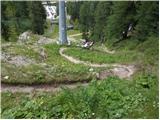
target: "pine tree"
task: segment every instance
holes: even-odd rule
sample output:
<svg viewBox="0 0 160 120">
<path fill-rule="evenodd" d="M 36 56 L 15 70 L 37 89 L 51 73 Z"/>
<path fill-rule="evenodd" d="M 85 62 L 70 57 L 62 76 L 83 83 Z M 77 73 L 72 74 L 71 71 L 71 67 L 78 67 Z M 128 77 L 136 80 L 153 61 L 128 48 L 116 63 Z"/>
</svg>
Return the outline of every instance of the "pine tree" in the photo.
<svg viewBox="0 0 160 120">
<path fill-rule="evenodd" d="M 77 1 L 73 1 L 71 2 L 67 2 L 66 7 L 67 5 L 67 15 L 68 13 L 71 17 L 71 22 L 76 22 L 74 21 L 79 19 L 80 8 L 82 4 L 82 2 Z"/>
<path fill-rule="evenodd" d="M 5 40 L 9 40 L 13 41 L 17 40 L 18 35 L 22 32 L 26 31 L 26 30 L 30 29 L 31 25 L 30 24 L 31 22 L 29 18 L 28 5 L 26 1 L 18 2 L 20 1 L 3 1 L 2 4 L 2 19 L 1 24 L 2 22 L 2 38 L 3 36 Z"/>
<path fill-rule="evenodd" d="M 147 37 L 151 35 L 155 35 L 158 36 L 159 28 L 159 2 L 153 1 L 144 1 L 142 2 L 141 2 L 137 9 L 138 9 L 138 10 L 137 14 L 138 12 L 136 19 L 137 17 L 138 22 L 136 27 L 135 34 L 136 38 L 141 39 L 139 40 L 143 40 Z"/>
<path fill-rule="evenodd" d="M 16 10 L 16 15 L 15 15 L 17 22 L 18 28 L 18 32 L 21 33 L 29 29 L 31 29 L 31 21 L 29 17 L 29 4 L 28 3 L 30 2 L 22 1 L 15 1 L 14 4 L 15 2 Z"/>
<path fill-rule="evenodd" d="M 18 32 L 18 28 L 16 19 L 15 14 L 16 16 L 16 7 L 14 2 L 12 1 L 4 1 L 4 4 L 3 2 L 2 7 L 4 10 L 2 13 L 2 18 L 3 16 L 2 21 L 2 34 L 6 40 L 12 41 L 16 41 L 17 40 Z"/>
<path fill-rule="evenodd" d="M 112 10 L 112 14 L 110 15 L 107 23 L 107 27 L 105 29 L 105 38 L 109 40 L 112 39 L 112 40 L 115 39 L 125 39 L 127 36 L 127 32 L 130 24 L 135 24 L 135 17 L 136 13 L 135 2 L 133 1 L 122 1 L 118 2 L 113 2 Z M 115 41 L 111 41 L 109 42 L 113 42 Z"/>
<path fill-rule="evenodd" d="M 9 31 L 8 25 L 7 22 L 7 15 L 6 14 L 7 2 L 1 2 L 1 30 L 2 36 L 4 39 L 8 41 L 9 37 L 8 31 Z"/>
<path fill-rule="evenodd" d="M 93 31 L 93 30 L 95 23 L 94 15 L 96 6 L 97 4 L 97 2 L 90 2 L 86 1 L 88 2 L 84 2 L 80 8 L 80 19 L 79 21 L 80 25 L 80 29 L 83 33 L 83 38 L 88 39 L 89 35 L 88 37 L 88 33 L 89 31 L 92 37 Z"/>
<path fill-rule="evenodd" d="M 94 34 L 93 39 L 97 41 L 101 41 L 103 44 L 104 40 L 104 27 L 106 26 L 107 22 L 107 18 L 109 17 L 111 10 L 110 11 L 112 3 L 112 2 L 104 1 L 106 2 L 99 2 L 96 9 L 95 10 L 95 19 Z"/>
<path fill-rule="evenodd" d="M 46 18 L 46 13 L 44 8 L 41 2 L 39 1 L 33 1 L 32 0 L 31 5 L 30 11 L 31 15 L 32 29 L 33 33 L 39 34 L 43 34 L 44 32 L 44 25 Z"/>
</svg>

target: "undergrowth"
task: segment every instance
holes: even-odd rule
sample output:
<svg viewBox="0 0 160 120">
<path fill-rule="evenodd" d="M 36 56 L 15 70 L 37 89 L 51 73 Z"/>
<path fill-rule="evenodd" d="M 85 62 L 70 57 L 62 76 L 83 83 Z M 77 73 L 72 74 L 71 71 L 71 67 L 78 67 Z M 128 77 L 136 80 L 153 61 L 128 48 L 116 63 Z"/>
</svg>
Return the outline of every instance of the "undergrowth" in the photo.
<svg viewBox="0 0 160 120">
<path fill-rule="evenodd" d="M 70 90 L 66 88 L 61 88 L 63 89 L 60 93 L 56 94 L 48 93 L 31 93 L 24 96 L 24 94 L 13 94 L 8 92 L 6 93 L 2 93 L 2 118 L 47 118 L 86 118 L 84 119 L 91 118 L 110 118 L 114 119 L 119 118 L 150 118 L 154 119 L 158 118 L 158 96 L 156 96 L 158 93 L 157 86 L 158 88 L 157 81 L 157 77 L 148 75 L 149 76 L 140 76 L 140 79 L 135 79 L 135 82 L 123 80 L 115 77 L 111 77 L 103 81 L 99 82 L 93 80 L 88 87 L 80 87 L 73 90 Z M 148 88 L 143 86 L 144 79 L 150 87 Z M 16 106 L 13 105 L 14 101 L 16 101 Z"/>
<path fill-rule="evenodd" d="M 59 46 L 56 44 L 49 44 L 51 45 L 46 45 L 44 46 L 46 50 L 47 56 L 47 57 L 43 62 L 45 63 L 40 63 L 39 58 L 40 57 L 38 53 L 33 52 L 33 50 L 31 49 L 29 49 L 24 46 L 14 46 L 10 47 L 7 51 L 12 52 L 12 54 L 17 55 L 23 55 L 27 56 L 31 58 L 37 59 L 37 64 L 32 64 L 27 66 L 23 66 L 17 67 L 15 65 L 9 64 L 3 61 L 2 62 L 2 82 L 16 84 L 20 83 L 23 84 L 31 84 L 48 83 L 53 82 L 51 83 L 67 82 L 82 81 L 87 80 L 87 81 L 95 77 L 95 74 L 93 74 L 88 70 L 91 68 L 80 64 L 75 65 L 59 55 L 59 50 L 61 46 Z M 103 69 L 105 68 L 95 68 L 93 72 L 96 72 Z M 9 78 L 8 79 L 4 79 L 5 76 L 9 76 Z"/>
<path fill-rule="evenodd" d="M 158 48 L 158 38 L 150 37 L 145 42 L 136 41 L 133 45 L 129 40 L 119 43 L 118 48 L 114 48 L 118 51 L 114 56 L 109 54 L 96 51 L 87 50 L 71 46 L 65 53 L 74 57 L 84 60 L 92 62 L 107 63 L 115 63 L 113 62 L 125 63 L 136 62 L 137 71 L 131 80 L 120 79 L 116 77 L 110 77 L 102 81 L 92 80 L 88 87 L 79 87 L 75 89 L 70 90 L 66 88 L 61 88 L 63 89 L 60 93 L 42 92 L 35 92 L 28 94 L 22 93 L 18 93 L 2 92 L 2 101 L 1 108 L 2 118 L 9 118 L 7 119 L 16 118 L 68 118 L 109 118 L 115 119 L 122 118 L 133 118 L 158 119 L 158 113 L 159 109 L 158 102 L 159 98 L 158 93 Z M 81 65 L 76 65 L 68 61 L 60 56 L 58 52 L 61 46 L 54 44 L 44 46 L 47 52 L 48 56 L 44 62 L 48 65 L 45 67 L 41 66 L 37 66 L 32 65 L 27 67 L 23 67 L 17 68 L 13 65 L 8 64 L 2 61 L 2 81 L 14 83 L 23 83 L 28 84 L 39 83 L 43 83 L 56 80 L 59 81 L 67 81 L 65 80 L 76 81 L 86 79 L 92 79 L 89 71 L 90 67 L 88 67 Z M 8 81 L 3 79 L 3 76 L 6 76 L 9 75 Z M 27 54 L 26 50 L 23 54 Z M 97 71 L 101 69 L 93 69 Z"/>
<path fill-rule="evenodd" d="M 136 61 L 136 60 L 140 55 L 137 53 L 133 51 L 124 51 L 116 52 L 115 54 L 111 54 L 109 53 L 103 52 L 92 50 L 90 50 L 82 48 L 78 48 L 74 47 L 75 48 L 68 48 L 65 52 L 67 55 L 77 58 L 81 60 L 88 61 L 94 63 L 102 63 L 100 64 L 105 63 L 132 63 Z"/>
</svg>

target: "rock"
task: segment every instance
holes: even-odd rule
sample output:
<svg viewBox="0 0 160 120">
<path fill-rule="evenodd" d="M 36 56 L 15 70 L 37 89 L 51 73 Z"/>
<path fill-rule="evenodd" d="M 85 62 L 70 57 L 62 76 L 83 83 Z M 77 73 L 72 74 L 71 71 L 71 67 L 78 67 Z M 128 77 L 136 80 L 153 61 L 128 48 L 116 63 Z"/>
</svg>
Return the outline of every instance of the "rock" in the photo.
<svg viewBox="0 0 160 120">
<path fill-rule="evenodd" d="M 103 71 L 99 72 L 99 74 L 97 74 L 97 78 L 100 79 L 101 79 L 101 80 L 113 75 L 112 71 L 108 70 Z"/>
<path fill-rule="evenodd" d="M 24 56 L 14 56 L 16 57 L 12 57 L 8 62 L 12 64 L 15 64 L 17 66 L 23 66 L 31 64 L 34 64 L 35 62 L 35 61 L 28 58 Z"/>
<path fill-rule="evenodd" d="M 95 113 L 92 113 L 92 115 L 95 115 Z"/>
<path fill-rule="evenodd" d="M 44 48 L 40 48 L 39 51 L 39 53 L 41 57 L 42 61 L 46 59 L 47 58 L 47 54 L 45 49 Z"/>
<path fill-rule="evenodd" d="M 93 72 L 93 70 L 95 69 L 91 68 L 90 67 L 89 72 Z"/>
<path fill-rule="evenodd" d="M 8 61 L 6 60 L 10 59 L 11 56 L 7 53 L 1 52 L 1 58 L 0 59 L 4 61 Z"/>
<path fill-rule="evenodd" d="M 40 37 L 37 43 L 41 45 L 53 43 L 56 41 L 53 39 L 48 38 L 41 36 Z"/>
<path fill-rule="evenodd" d="M 29 40 L 30 38 L 30 36 L 31 32 L 29 31 L 27 31 L 23 33 L 19 36 L 18 41 L 18 42 L 23 43 Z"/>
<path fill-rule="evenodd" d="M 66 45 L 71 45 L 71 42 L 68 38 L 68 44 Z"/>
<path fill-rule="evenodd" d="M 117 67 L 119 68 L 115 68 L 111 69 L 111 70 L 115 76 L 118 76 L 120 78 L 126 78 L 130 75 L 128 75 L 129 73 L 128 69 L 121 67 Z"/>
<path fill-rule="evenodd" d="M 125 78 L 131 77 L 129 76 L 133 74 L 126 68 L 124 67 L 116 67 L 112 69 L 99 72 L 99 74 L 97 76 L 98 79 L 104 79 L 110 76 L 116 76 L 122 79 Z"/>
<path fill-rule="evenodd" d="M 4 79 L 9 79 L 9 76 L 5 76 Z"/>
<path fill-rule="evenodd" d="M 61 44 L 59 42 L 59 41 L 56 41 L 57 45 Z"/>
<path fill-rule="evenodd" d="M 99 73 L 96 73 L 97 80 L 98 79 L 100 79 L 100 77 Z"/>
</svg>

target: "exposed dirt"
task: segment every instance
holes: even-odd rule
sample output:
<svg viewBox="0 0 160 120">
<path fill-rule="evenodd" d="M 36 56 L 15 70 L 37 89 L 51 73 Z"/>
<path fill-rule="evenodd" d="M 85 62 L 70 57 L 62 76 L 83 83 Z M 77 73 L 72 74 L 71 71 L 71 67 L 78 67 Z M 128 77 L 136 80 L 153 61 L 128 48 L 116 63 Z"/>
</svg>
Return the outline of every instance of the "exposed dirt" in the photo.
<svg viewBox="0 0 160 120">
<path fill-rule="evenodd" d="M 13 58 L 12 56 L 10 60 L 8 60 L 9 63 L 14 64 L 17 66 L 24 66 L 32 64 L 35 64 L 35 61 L 24 56 L 14 56 Z"/>
<path fill-rule="evenodd" d="M 63 88 L 65 87 L 71 89 L 73 89 L 81 85 L 82 86 L 87 86 L 88 84 L 89 83 L 85 83 L 81 84 L 77 83 L 62 85 L 57 86 L 54 84 L 49 84 L 51 85 L 47 84 L 35 85 L 29 85 L 31 86 L 27 85 L 11 85 L 2 83 L 1 86 L 1 92 L 5 92 L 9 91 L 13 93 L 17 92 L 30 93 L 34 91 L 40 91 L 53 92 L 57 92 L 61 90 L 63 86 Z"/>
<path fill-rule="evenodd" d="M 102 79 L 108 76 L 113 76 L 113 75 L 117 76 L 121 78 L 129 78 L 135 71 L 135 66 L 133 65 L 129 65 L 113 64 L 96 64 L 86 61 L 82 61 L 74 58 L 65 54 L 64 55 L 64 51 L 68 48 L 61 48 L 59 52 L 61 56 L 62 56 L 71 62 L 77 64 L 81 64 L 92 67 L 113 67 L 115 68 L 106 71 L 106 70 L 99 73 L 98 78 Z"/>
<path fill-rule="evenodd" d="M 37 44 L 42 45 L 46 44 L 55 43 L 57 41 L 55 39 L 51 39 L 46 37 L 40 36 L 39 41 L 38 39 Z"/>
<path fill-rule="evenodd" d="M 122 66 L 124 67 L 116 67 L 112 69 L 108 70 L 106 70 L 99 72 L 97 77 L 100 79 L 102 79 L 106 78 L 110 76 L 114 76 L 112 75 L 117 76 L 122 79 L 125 78 L 129 79 L 131 76 L 131 74 L 132 76 L 135 71 L 135 66 L 124 66 L 126 67 Z"/>
<path fill-rule="evenodd" d="M 81 64 L 92 67 L 112 67 L 112 69 L 102 71 L 98 73 L 96 73 L 98 79 L 102 79 L 106 78 L 110 76 L 117 76 L 120 78 L 130 78 L 134 73 L 136 69 L 134 65 L 130 65 L 112 64 L 100 64 L 92 63 L 88 61 L 83 61 L 75 58 L 71 56 L 64 54 L 64 51 L 68 48 L 60 48 L 59 52 L 61 56 L 65 58 L 71 62 L 75 64 Z M 55 92 L 60 91 L 62 86 L 65 87 L 72 89 L 78 87 L 79 85 L 86 86 L 89 84 L 87 82 L 79 84 L 80 83 L 73 83 L 67 84 L 65 83 L 56 85 L 54 84 L 28 85 L 11 85 L 2 83 L 1 86 L 1 91 L 20 92 L 24 92 L 26 93 L 36 91 L 48 91 Z M 18 66 L 22 65 L 33 64 L 37 64 L 32 60 L 23 56 L 15 56 L 13 57 L 6 53 L 2 53 L 1 56 L 1 60 L 5 60 L 5 61 Z M 34 51 L 38 52 L 41 56 L 45 57 L 47 55 L 45 51 L 45 50 L 40 48 L 39 45 L 48 44 L 55 42 L 56 42 L 56 40 L 50 39 L 43 37 L 41 38 L 40 38 L 38 42 L 32 46 L 33 48 L 35 47 Z M 105 52 L 112 54 L 114 54 L 114 51 L 110 51 L 107 49 L 105 49 Z M 70 35 L 69 37 L 80 35 L 81 34 L 76 34 L 74 35 Z M 5 47 L 10 45 L 12 44 L 7 44 L 5 45 L 2 46 Z M 48 64 L 43 63 L 46 65 Z"/>
<path fill-rule="evenodd" d="M 13 56 L 8 53 L 6 53 L 2 52 L 1 55 L 1 60 L 2 60 L 11 64 L 13 64 L 17 66 L 24 66 L 32 64 L 33 64 L 37 63 L 32 59 L 28 58 L 25 56 L 21 56 L 19 55 Z"/>
</svg>

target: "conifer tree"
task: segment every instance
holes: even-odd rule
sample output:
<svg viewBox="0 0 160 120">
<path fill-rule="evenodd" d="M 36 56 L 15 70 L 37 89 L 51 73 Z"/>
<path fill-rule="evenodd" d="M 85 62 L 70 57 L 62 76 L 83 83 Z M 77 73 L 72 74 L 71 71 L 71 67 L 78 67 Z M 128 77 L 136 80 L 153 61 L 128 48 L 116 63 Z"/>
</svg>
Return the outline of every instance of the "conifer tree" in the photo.
<svg viewBox="0 0 160 120">
<path fill-rule="evenodd" d="M 8 41 L 9 36 L 8 32 L 9 30 L 7 22 L 7 15 L 6 14 L 7 2 L 1 2 L 1 33 L 3 38 Z"/>
<path fill-rule="evenodd" d="M 26 1 L 3 1 L 1 5 L 2 5 L 2 17 L 1 15 L 2 19 L 1 23 L 2 25 L 2 38 L 3 36 L 5 40 L 15 41 L 20 33 L 25 31 L 29 29 L 30 29 L 31 25 L 30 24 L 31 22 L 29 18 L 29 13 L 28 9 L 29 11 L 28 5 Z"/>
<path fill-rule="evenodd" d="M 78 2 L 80 1 L 76 2 L 78 1 L 74 1 L 70 2 L 67 2 L 66 6 L 67 4 L 67 15 L 68 13 L 71 17 L 71 21 L 74 22 L 75 22 L 76 18 L 78 21 L 79 17 L 80 9 L 82 2 Z"/>
<path fill-rule="evenodd" d="M 18 31 L 18 25 L 15 17 L 16 13 L 16 7 L 14 2 L 12 1 L 6 1 L 2 4 L 2 8 L 5 10 L 2 12 L 2 34 L 5 39 L 11 41 L 15 41 L 17 39 Z"/>
<path fill-rule="evenodd" d="M 112 3 L 113 2 L 104 1 L 106 2 L 99 2 L 96 9 L 95 10 L 95 21 L 94 32 L 93 36 L 94 35 L 93 39 L 97 41 L 101 41 L 103 44 L 104 40 L 104 27 L 106 26 L 107 22 L 107 18 L 109 17 L 111 10 L 110 11 Z"/>
<path fill-rule="evenodd" d="M 88 33 L 89 31 L 91 35 L 93 34 L 93 30 L 95 23 L 94 15 L 97 3 L 98 2 L 89 1 L 91 2 L 86 1 L 88 2 L 84 2 L 80 8 L 80 19 L 79 21 L 80 25 L 80 29 L 83 33 L 83 38 L 88 39 L 89 35 L 88 37 Z"/>
<path fill-rule="evenodd" d="M 138 21 L 137 24 L 135 32 L 135 35 L 137 39 L 143 40 L 150 35 L 154 35 L 158 36 L 159 28 L 159 2 L 153 1 L 144 1 L 142 2 L 141 2 L 137 9 L 138 9 L 137 16 L 138 17 L 136 17 Z"/>
<path fill-rule="evenodd" d="M 105 29 L 105 38 L 109 40 L 110 39 L 125 39 L 127 36 L 127 32 L 130 24 L 135 24 L 135 17 L 136 13 L 135 2 L 133 1 L 121 1 L 117 2 L 118 1 L 114 2 L 113 3 L 112 10 L 112 14 L 110 15 L 107 23 L 107 27 Z M 114 42 L 113 40 L 112 42 Z"/>
<path fill-rule="evenodd" d="M 44 32 L 44 25 L 46 18 L 46 13 L 44 8 L 41 2 L 39 1 L 32 1 L 31 3 L 30 14 L 31 12 L 31 17 L 32 29 L 33 33 L 39 34 L 43 34 Z"/>
</svg>

